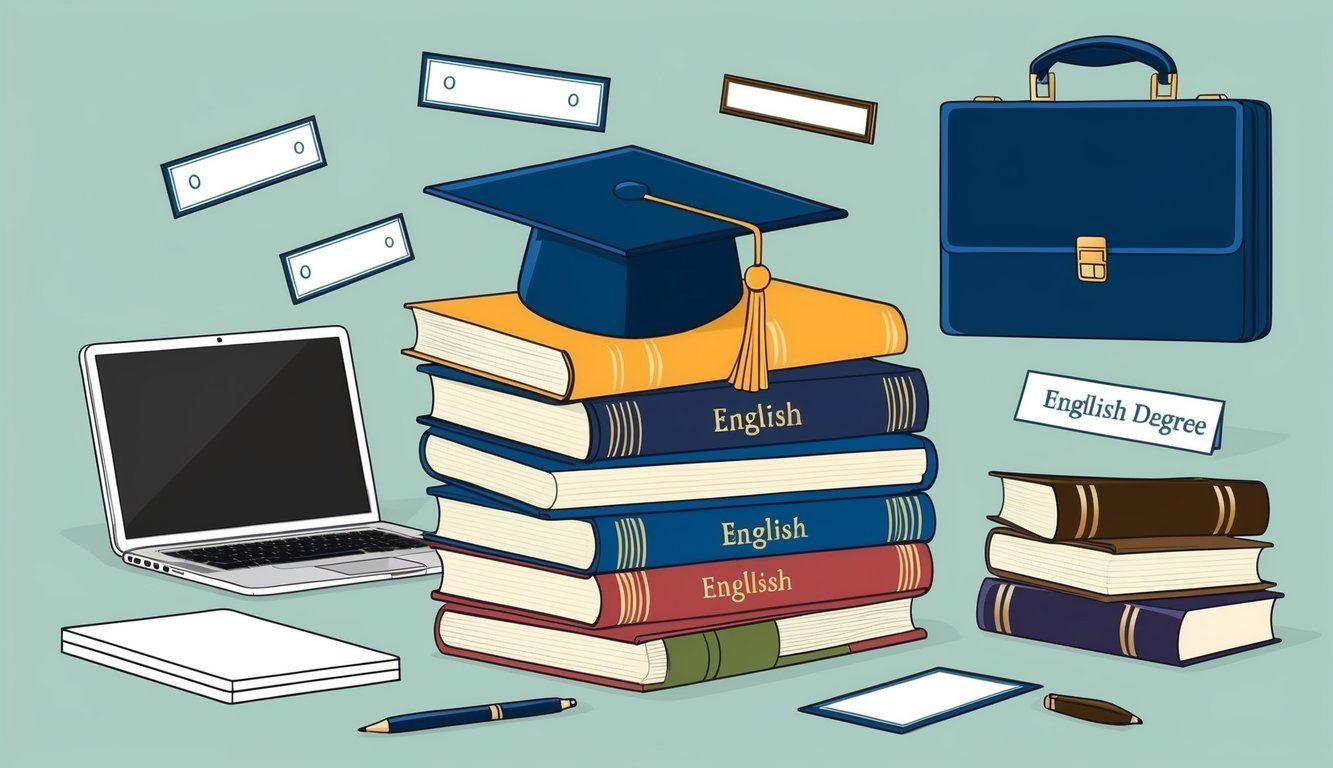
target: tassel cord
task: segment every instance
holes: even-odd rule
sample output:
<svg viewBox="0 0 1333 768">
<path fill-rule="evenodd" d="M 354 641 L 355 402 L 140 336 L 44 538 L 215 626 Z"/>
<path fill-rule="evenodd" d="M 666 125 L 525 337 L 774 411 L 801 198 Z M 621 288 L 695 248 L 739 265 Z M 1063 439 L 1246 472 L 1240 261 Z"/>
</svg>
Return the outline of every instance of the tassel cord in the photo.
<svg viewBox="0 0 1333 768">
<path fill-rule="evenodd" d="M 735 389 L 752 392 L 768 389 L 768 359 L 765 290 L 771 282 L 771 273 L 762 263 L 762 233 L 758 226 L 748 222 L 645 193 L 643 199 L 739 226 L 749 231 L 753 235 L 754 249 L 753 264 L 744 272 L 745 300 L 746 307 L 739 353 L 728 379 Z"/>
</svg>

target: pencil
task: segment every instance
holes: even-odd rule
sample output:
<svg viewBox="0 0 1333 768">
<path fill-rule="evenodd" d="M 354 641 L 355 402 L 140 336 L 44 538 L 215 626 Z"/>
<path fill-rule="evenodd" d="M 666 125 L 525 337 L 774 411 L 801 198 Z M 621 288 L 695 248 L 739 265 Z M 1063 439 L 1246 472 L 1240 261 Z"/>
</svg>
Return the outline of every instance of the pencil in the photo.
<svg viewBox="0 0 1333 768">
<path fill-rule="evenodd" d="M 1106 701 L 1055 694 L 1048 694 L 1045 698 L 1043 704 L 1045 708 L 1057 713 L 1096 723 L 1111 725 L 1137 725 L 1143 722 L 1139 717 L 1116 705 Z"/>
</svg>

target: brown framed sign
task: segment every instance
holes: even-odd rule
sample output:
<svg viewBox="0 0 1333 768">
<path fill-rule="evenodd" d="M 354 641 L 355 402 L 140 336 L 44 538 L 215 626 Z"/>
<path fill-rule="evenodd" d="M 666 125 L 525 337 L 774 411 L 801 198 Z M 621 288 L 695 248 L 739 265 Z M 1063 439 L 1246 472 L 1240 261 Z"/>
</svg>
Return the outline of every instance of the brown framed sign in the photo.
<svg viewBox="0 0 1333 768">
<path fill-rule="evenodd" d="M 722 113 L 868 143 L 874 142 L 877 103 L 727 74 L 723 78 L 720 109 Z"/>
</svg>

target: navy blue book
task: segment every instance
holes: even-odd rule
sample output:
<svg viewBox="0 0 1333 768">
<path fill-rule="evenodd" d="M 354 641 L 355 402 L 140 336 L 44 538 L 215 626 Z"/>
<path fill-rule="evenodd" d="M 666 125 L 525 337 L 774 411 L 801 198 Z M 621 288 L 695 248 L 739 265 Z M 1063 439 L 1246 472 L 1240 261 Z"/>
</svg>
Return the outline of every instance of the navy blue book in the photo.
<svg viewBox="0 0 1333 768">
<path fill-rule="evenodd" d="M 921 370 L 870 359 L 771 371 L 767 391 L 742 392 L 724 381 L 569 402 L 557 401 L 446 366 L 425 363 L 417 369 L 431 377 L 433 400 L 430 416 L 437 423 L 453 424 L 580 460 L 746 447 L 924 430 L 929 407 L 926 385 Z"/>
<path fill-rule="evenodd" d="M 618 507 L 594 508 L 598 515 L 582 519 L 553 520 L 526 513 L 527 509 L 462 486 L 444 485 L 428 489 L 438 502 L 439 520 L 436 533 L 427 533 L 425 538 L 476 552 L 587 574 L 902 543 L 930 541 L 935 531 L 935 509 L 927 495 L 879 496 L 769 504 L 751 504 L 646 514 Z M 610 508 L 615 514 L 600 514 Z"/>
<path fill-rule="evenodd" d="M 1278 642 L 1273 634 L 1272 613 L 1275 601 L 1284 594 L 1270 590 L 1124 602 L 1104 602 L 1035 586 L 988 578 L 981 585 L 977 605 L 977 624 L 982 630 L 1177 666 L 1186 666 Z"/>
<path fill-rule="evenodd" d="M 748 504 L 782 501 L 809 501 L 872 495 L 899 495 L 927 489 L 936 475 L 936 452 L 931 442 L 917 435 L 894 434 L 746 448 L 579 461 L 536 450 L 475 431 L 432 424 L 423 418 L 428 427 L 420 443 L 421 466 L 437 480 L 483 489 L 538 509 L 566 510 L 615 505 L 660 505 L 662 510 L 718 506 L 723 499 L 738 499 Z"/>
</svg>

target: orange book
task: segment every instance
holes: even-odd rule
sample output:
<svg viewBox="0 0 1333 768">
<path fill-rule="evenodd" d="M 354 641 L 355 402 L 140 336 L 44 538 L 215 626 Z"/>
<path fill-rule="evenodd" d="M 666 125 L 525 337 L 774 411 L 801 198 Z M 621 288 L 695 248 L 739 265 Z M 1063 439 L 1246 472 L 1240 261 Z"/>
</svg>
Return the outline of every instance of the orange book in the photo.
<svg viewBox="0 0 1333 768">
<path fill-rule="evenodd" d="M 554 323 L 531 312 L 513 292 L 411 303 L 418 335 L 412 348 L 402 350 L 408 355 L 459 369 L 565 401 L 723 380 L 728 377 L 740 348 L 745 311 L 744 301 L 716 320 L 686 332 L 650 338 L 618 338 L 587 333 Z M 774 279 L 765 293 L 769 369 L 789 368 L 902 353 L 907 347 L 906 324 L 899 310 L 893 305 Z"/>
</svg>

